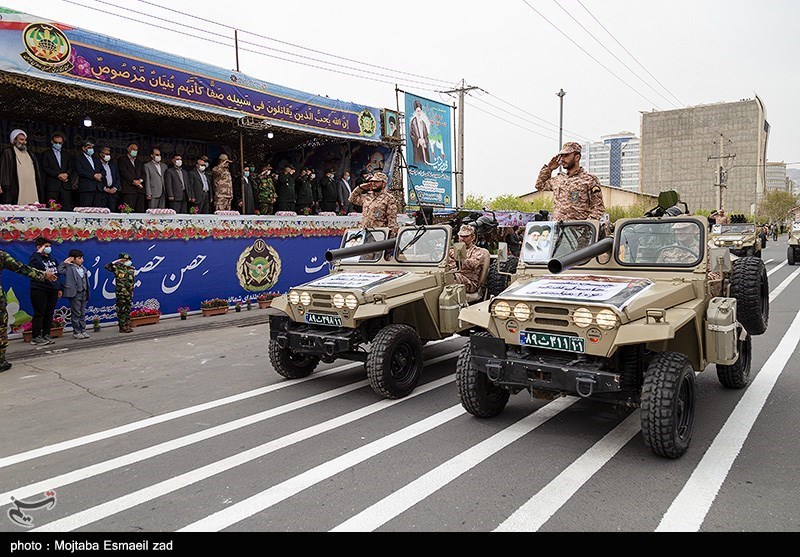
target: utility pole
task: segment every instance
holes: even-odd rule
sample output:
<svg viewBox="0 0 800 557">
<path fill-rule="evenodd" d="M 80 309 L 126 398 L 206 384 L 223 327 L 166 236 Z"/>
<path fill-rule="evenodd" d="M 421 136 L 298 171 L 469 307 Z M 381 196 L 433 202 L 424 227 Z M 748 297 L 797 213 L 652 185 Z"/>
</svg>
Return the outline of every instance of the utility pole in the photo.
<svg viewBox="0 0 800 557">
<path fill-rule="evenodd" d="M 566 94 L 563 88 L 556 94 L 560 99 L 560 110 L 559 139 L 558 150 L 560 151 L 562 147 L 563 143 L 563 98 Z"/>
<path fill-rule="evenodd" d="M 442 91 L 442 93 L 451 94 L 458 93 L 458 135 L 457 148 L 458 170 L 456 173 L 456 182 L 455 195 L 456 207 L 462 208 L 464 204 L 464 120 L 465 94 L 470 91 L 478 89 L 483 90 L 479 87 L 466 85 L 466 81 L 462 79 L 458 88 L 448 91 Z"/>
<path fill-rule="evenodd" d="M 707 160 L 719 160 L 717 175 L 717 183 L 715 184 L 719 189 L 719 210 L 725 210 L 725 200 L 723 194 L 724 189 L 726 189 L 727 173 L 723 167 L 723 160 L 735 158 L 736 154 L 726 155 L 724 154 L 725 140 L 724 136 L 720 133 L 719 146 L 719 157 L 713 157 L 709 156 Z"/>
</svg>

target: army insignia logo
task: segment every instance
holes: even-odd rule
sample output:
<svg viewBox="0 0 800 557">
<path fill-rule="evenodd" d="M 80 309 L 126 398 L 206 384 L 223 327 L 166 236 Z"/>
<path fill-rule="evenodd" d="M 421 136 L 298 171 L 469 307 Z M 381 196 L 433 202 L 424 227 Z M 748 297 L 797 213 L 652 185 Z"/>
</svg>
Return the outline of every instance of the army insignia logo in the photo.
<svg viewBox="0 0 800 557">
<path fill-rule="evenodd" d="M 572 191 L 570 195 L 571 199 L 572 202 L 575 203 L 579 201 L 579 192 L 577 191 Z"/>
<path fill-rule="evenodd" d="M 257 239 L 255 243 L 241 254 L 236 265 L 236 272 L 240 285 L 246 290 L 252 292 L 259 292 L 268 290 L 277 283 L 281 270 L 281 260 L 276 250 L 268 245 L 261 239 Z"/>
<path fill-rule="evenodd" d="M 27 26 L 21 34 L 26 51 L 20 54 L 23 59 L 36 69 L 53 74 L 70 72 L 74 66 L 70 61 L 72 50 L 71 44 L 65 34 L 53 25 L 41 23 L 35 23 Z"/>
<path fill-rule="evenodd" d="M 372 136 L 376 133 L 377 123 L 372 113 L 366 109 L 359 115 L 358 119 L 359 129 L 363 135 Z"/>
</svg>

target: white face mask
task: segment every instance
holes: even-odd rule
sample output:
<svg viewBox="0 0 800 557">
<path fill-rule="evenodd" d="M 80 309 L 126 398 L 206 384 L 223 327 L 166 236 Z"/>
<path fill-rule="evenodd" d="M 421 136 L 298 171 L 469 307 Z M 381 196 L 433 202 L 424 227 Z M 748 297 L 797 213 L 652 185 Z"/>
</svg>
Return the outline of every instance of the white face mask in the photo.
<svg viewBox="0 0 800 557">
<path fill-rule="evenodd" d="M 201 165 L 197 168 L 202 172 L 205 171 L 207 167 L 205 165 Z"/>
<path fill-rule="evenodd" d="M 182 160 L 178 160 L 174 162 L 175 167 L 181 167 L 182 165 Z"/>
<path fill-rule="evenodd" d="M 154 156 L 153 160 L 157 163 L 159 163 L 161 161 L 161 157 L 160 155 L 158 156 Z"/>
<path fill-rule="evenodd" d="M 105 155 L 104 154 L 103 159 L 105 162 L 109 162 L 111 160 L 111 156 L 109 155 Z"/>
</svg>

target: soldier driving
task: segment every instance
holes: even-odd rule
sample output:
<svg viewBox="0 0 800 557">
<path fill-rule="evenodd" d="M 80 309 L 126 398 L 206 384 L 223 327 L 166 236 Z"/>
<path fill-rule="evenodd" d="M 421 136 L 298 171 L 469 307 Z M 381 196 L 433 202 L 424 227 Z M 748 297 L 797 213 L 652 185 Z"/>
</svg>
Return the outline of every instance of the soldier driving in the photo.
<svg viewBox="0 0 800 557">
<path fill-rule="evenodd" d="M 466 293 L 468 294 L 478 292 L 480 286 L 480 280 L 485 260 L 488 254 L 487 250 L 480 248 L 474 243 L 476 235 L 475 230 L 471 225 L 462 225 L 458 233 L 459 240 L 465 244 L 466 250 L 465 256 L 460 265 L 456 262 L 453 248 L 450 248 L 448 259 L 448 269 L 455 272 L 455 281 L 460 284 L 464 284 Z"/>
<path fill-rule="evenodd" d="M 597 177 L 586 172 L 580 164 L 582 147 L 579 143 L 573 142 L 564 143 L 561 151 L 547 164 L 542 167 L 536 182 L 536 191 L 552 191 L 554 207 L 551 217 L 555 221 L 594 219 L 599 220 L 605 212 L 605 208 L 600 183 Z M 550 177 L 559 166 L 563 167 L 566 173 Z"/>
<path fill-rule="evenodd" d="M 700 253 L 700 232 L 697 225 L 691 222 L 678 222 L 671 225 L 675 235 L 676 245 L 665 247 L 659 253 L 657 259 L 657 263 L 692 263 L 698 260 Z"/>
</svg>

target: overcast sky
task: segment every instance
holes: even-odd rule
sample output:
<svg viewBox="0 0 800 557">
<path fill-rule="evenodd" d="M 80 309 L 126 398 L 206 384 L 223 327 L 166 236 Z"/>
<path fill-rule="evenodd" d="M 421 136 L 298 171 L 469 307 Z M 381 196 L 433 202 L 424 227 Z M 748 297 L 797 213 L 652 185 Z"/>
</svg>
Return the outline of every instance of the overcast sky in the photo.
<svg viewBox="0 0 800 557">
<path fill-rule="evenodd" d="M 663 110 L 760 96 L 764 102 L 771 127 L 767 160 L 792 163 L 791 168 L 800 168 L 800 75 L 795 66 L 800 47 L 800 3 L 795 0 L 666 0 L 496 0 L 492 2 L 409 0 L 394 2 L 359 0 L 216 1 L 197 0 L 0 0 L 3 6 L 231 69 L 236 66 L 231 27 L 240 29 L 240 71 L 260 79 L 291 88 L 376 107 L 395 108 L 395 84 L 412 93 L 452 103 L 453 99 L 439 92 L 455 88 L 462 79 L 476 88 L 465 108 L 465 192 L 491 197 L 504 193 L 519 195 L 533 191 L 536 174 L 558 149 L 559 89 L 564 89 L 564 141 L 599 140 L 601 136 L 628 130 L 639 135 L 640 111 Z M 227 40 L 215 34 L 229 35 L 230 48 L 201 39 Z M 270 55 L 250 53 L 243 49 L 258 50 Z M 276 41 L 243 33 L 249 31 Z"/>
</svg>

